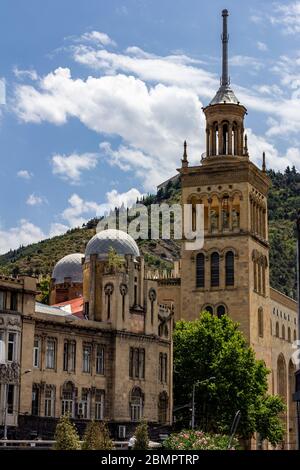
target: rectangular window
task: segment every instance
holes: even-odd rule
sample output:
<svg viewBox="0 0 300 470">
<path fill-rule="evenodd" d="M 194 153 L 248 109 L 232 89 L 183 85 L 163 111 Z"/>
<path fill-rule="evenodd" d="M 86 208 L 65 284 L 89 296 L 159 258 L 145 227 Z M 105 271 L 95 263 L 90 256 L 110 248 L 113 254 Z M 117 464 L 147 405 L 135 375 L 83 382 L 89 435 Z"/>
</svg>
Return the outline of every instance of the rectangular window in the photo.
<svg viewBox="0 0 300 470">
<path fill-rule="evenodd" d="M 90 373 L 91 371 L 91 358 L 92 346 L 89 344 L 84 344 L 83 347 L 83 372 Z"/>
<path fill-rule="evenodd" d="M 39 414 L 40 393 L 40 390 L 35 386 L 33 386 L 32 391 L 32 415 L 34 416 L 38 416 Z"/>
<path fill-rule="evenodd" d="M 45 393 L 45 417 L 55 417 L 55 389 L 52 387 L 46 386 Z"/>
<path fill-rule="evenodd" d="M 18 294 L 16 292 L 12 292 L 11 294 L 10 305 L 10 310 L 15 311 L 19 310 L 18 309 Z"/>
<path fill-rule="evenodd" d="M 0 331 L 0 364 L 6 362 L 6 356 L 5 345 L 4 336 L 4 332 Z"/>
<path fill-rule="evenodd" d="M 56 355 L 56 344 L 55 339 L 49 339 L 47 340 L 46 349 L 46 368 L 49 369 L 55 369 Z"/>
<path fill-rule="evenodd" d="M 63 362 L 63 369 L 64 371 L 68 371 L 68 349 L 69 351 L 68 344 L 69 346 L 68 341 L 65 341 L 64 344 Z"/>
<path fill-rule="evenodd" d="M 85 388 L 83 388 L 82 391 L 81 402 L 78 403 L 78 417 L 82 419 L 88 419 L 90 418 L 89 413 L 90 415 L 89 410 L 90 406 L 89 405 L 89 399 L 90 397 L 89 390 Z"/>
<path fill-rule="evenodd" d="M 69 369 L 71 372 L 75 372 L 76 366 L 76 343 L 75 341 L 71 341 L 69 344 Z"/>
<path fill-rule="evenodd" d="M 130 348 L 129 361 L 129 375 L 131 378 L 144 379 L 145 375 L 145 349 L 141 348 Z"/>
<path fill-rule="evenodd" d="M 95 398 L 95 420 L 103 420 L 104 414 L 104 390 L 97 389 L 96 391 Z"/>
<path fill-rule="evenodd" d="M 16 360 L 16 334 L 14 333 L 8 333 L 8 337 L 7 354 L 7 358 L 8 362 L 12 362 Z"/>
<path fill-rule="evenodd" d="M 74 417 L 74 404 L 73 400 L 65 399 L 63 399 L 62 402 L 62 414 L 63 416 L 68 414 L 70 417 Z"/>
<path fill-rule="evenodd" d="M 0 310 L 5 310 L 6 308 L 6 292 L 4 291 L 0 291 Z"/>
<path fill-rule="evenodd" d="M 33 357 L 33 367 L 38 368 L 40 367 L 40 340 L 39 338 L 35 338 L 34 340 Z"/>
<path fill-rule="evenodd" d="M 101 345 L 97 345 L 96 352 L 96 373 L 102 375 L 104 375 L 104 347 Z"/>
<path fill-rule="evenodd" d="M 7 392 L 7 413 L 11 415 L 12 414 L 14 413 L 14 401 L 15 389 L 14 385 L 10 384 L 8 384 L 7 387 L 8 387 Z"/>
<path fill-rule="evenodd" d="M 159 379 L 161 383 L 167 383 L 168 371 L 168 358 L 167 353 L 160 353 L 159 356 Z"/>
</svg>

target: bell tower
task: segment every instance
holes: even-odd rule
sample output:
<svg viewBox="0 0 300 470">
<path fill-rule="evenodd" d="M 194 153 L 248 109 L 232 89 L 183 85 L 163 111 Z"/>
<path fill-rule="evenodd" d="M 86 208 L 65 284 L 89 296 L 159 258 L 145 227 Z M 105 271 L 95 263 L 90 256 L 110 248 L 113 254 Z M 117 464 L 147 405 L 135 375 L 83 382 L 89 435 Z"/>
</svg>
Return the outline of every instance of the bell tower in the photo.
<svg viewBox="0 0 300 470">
<path fill-rule="evenodd" d="M 265 156 L 260 169 L 250 160 L 244 126 L 244 120 L 247 110 L 239 101 L 231 87 L 228 69 L 228 10 L 222 10 L 223 25 L 222 44 L 222 75 L 219 89 L 210 103 L 203 109 L 206 119 L 206 151 L 202 156 L 198 166 L 190 166 L 188 160 L 188 151 L 185 143 L 182 165 L 180 169 L 182 188 L 182 204 L 192 204 L 194 215 L 196 204 L 202 204 L 204 208 L 204 247 L 200 250 L 187 250 L 184 242 L 182 246 L 181 267 L 181 306 L 180 317 L 187 320 L 197 319 L 201 311 L 207 310 L 214 315 L 228 314 L 233 320 L 238 322 L 249 343 L 255 350 L 259 358 L 263 358 L 267 366 L 271 366 L 271 340 L 269 302 L 269 253 L 267 211 L 267 197 L 270 181 L 266 174 Z"/>
</svg>

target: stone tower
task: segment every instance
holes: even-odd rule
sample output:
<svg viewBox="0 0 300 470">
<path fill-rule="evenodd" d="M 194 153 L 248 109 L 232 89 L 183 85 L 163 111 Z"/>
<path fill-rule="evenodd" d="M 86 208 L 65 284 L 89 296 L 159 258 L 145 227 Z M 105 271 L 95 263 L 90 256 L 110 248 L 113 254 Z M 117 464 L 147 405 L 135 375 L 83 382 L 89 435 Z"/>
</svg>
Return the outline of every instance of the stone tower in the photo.
<svg viewBox="0 0 300 470">
<path fill-rule="evenodd" d="M 244 120 L 247 110 L 239 101 L 231 88 L 228 70 L 228 37 L 227 28 L 228 10 L 222 10 L 223 24 L 222 44 L 223 48 L 222 67 L 222 75 L 220 87 L 210 104 L 203 109 L 206 119 L 206 153 L 202 155 L 200 166 L 189 166 L 186 145 L 181 169 L 182 193 L 182 204 L 192 204 L 195 213 L 196 204 L 204 204 L 204 227 L 205 237 L 203 249 L 196 251 L 187 251 L 183 243 L 181 270 L 181 318 L 189 320 L 197 318 L 200 312 L 205 309 L 218 316 L 228 313 L 233 320 L 239 322 L 249 344 L 254 347 L 258 358 L 262 358 L 267 366 L 271 366 L 271 336 L 269 314 L 269 252 L 267 214 L 267 197 L 270 181 L 265 172 L 265 159 L 263 155 L 262 171 L 250 161 L 247 146 L 247 137 L 244 131 Z"/>
</svg>

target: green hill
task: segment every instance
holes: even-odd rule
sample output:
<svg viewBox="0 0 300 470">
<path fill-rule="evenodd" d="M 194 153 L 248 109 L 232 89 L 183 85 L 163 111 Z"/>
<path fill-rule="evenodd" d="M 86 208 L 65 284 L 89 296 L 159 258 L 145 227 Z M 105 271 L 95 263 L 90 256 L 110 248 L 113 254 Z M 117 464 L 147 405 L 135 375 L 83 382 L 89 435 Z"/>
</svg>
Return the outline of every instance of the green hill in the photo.
<svg viewBox="0 0 300 470">
<path fill-rule="evenodd" d="M 297 213 L 300 208 L 300 175 L 293 166 L 292 170 L 288 167 L 283 173 L 271 171 L 267 172 L 272 181 L 272 187 L 269 194 L 269 235 L 271 248 L 270 253 L 270 272 L 271 286 L 288 295 L 295 297 L 296 289 L 296 236 L 294 228 Z M 94 234 L 98 219 L 93 219 L 81 228 L 73 229 L 62 235 L 10 251 L 0 257 L 0 272 L 7 275 L 26 274 L 40 276 L 50 275 L 56 262 L 65 255 L 75 252 L 84 252 L 86 244 Z M 180 247 L 179 243 L 169 240 L 150 241 L 142 240 L 139 245 L 148 265 L 160 268 L 170 268 L 173 259 L 178 259 L 180 252 Z M 147 205 L 164 201 L 169 203 L 180 202 L 180 180 L 169 184 L 155 195 L 149 195 L 139 201 Z"/>
</svg>

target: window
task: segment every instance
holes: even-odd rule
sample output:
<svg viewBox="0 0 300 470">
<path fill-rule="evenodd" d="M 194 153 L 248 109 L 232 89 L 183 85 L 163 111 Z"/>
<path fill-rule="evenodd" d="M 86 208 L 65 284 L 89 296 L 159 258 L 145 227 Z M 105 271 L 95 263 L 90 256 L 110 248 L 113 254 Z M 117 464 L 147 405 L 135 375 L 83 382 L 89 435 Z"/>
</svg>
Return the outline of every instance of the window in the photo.
<svg viewBox="0 0 300 470">
<path fill-rule="evenodd" d="M 7 390 L 7 414 L 8 414 L 12 415 L 14 412 L 14 408 L 15 390 L 15 386 L 11 384 L 7 384 L 6 386 L 8 387 Z"/>
<path fill-rule="evenodd" d="M 211 305 L 207 305 L 205 306 L 204 306 L 202 310 L 205 311 L 206 311 L 212 315 L 213 315 L 213 307 Z"/>
<path fill-rule="evenodd" d="M 165 391 L 161 393 L 160 393 L 158 401 L 158 422 L 163 425 L 167 423 L 168 411 L 168 396 L 166 392 Z"/>
<path fill-rule="evenodd" d="M 6 359 L 5 354 L 5 347 L 4 336 L 4 332 L 0 331 L 0 363 L 5 363 Z"/>
<path fill-rule="evenodd" d="M 56 343 L 55 339 L 54 339 L 50 338 L 52 339 L 47 339 L 46 348 L 46 368 L 49 369 L 55 369 L 56 355 Z"/>
<path fill-rule="evenodd" d="M 285 327 L 286 326 L 282 325 L 282 339 L 286 340 L 285 339 Z"/>
<path fill-rule="evenodd" d="M 275 335 L 278 339 L 279 337 L 279 324 L 280 323 L 276 322 L 275 333 Z"/>
<path fill-rule="evenodd" d="M 33 358 L 33 367 L 38 368 L 40 367 L 40 339 L 38 338 L 34 338 Z"/>
<path fill-rule="evenodd" d="M 16 333 L 8 333 L 8 337 L 7 354 L 7 358 L 8 362 L 12 362 L 16 360 Z"/>
<path fill-rule="evenodd" d="M 211 287 L 218 287 L 219 285 L 219 255 L 217 252 L 213 252 L 211 256 Z"/>
<path fill-rule="evenodd" d="M 226 309 L 224 305 L 219 305 L 217 308 L 217 314 L 218 318 L 221 318 L 224 314 L 225 316 L 226 310 Z"/>
<path fill-rule="evenodd" d="M 291 330 L 289 326 L 288 329 L 288 341 L 291 342 Z"/>
<path fill-rule="evenodd" d="M 85 302 L 84 305 L 84 316 L 87 320 L 89 317 L 89 302 Z"/>
<path fill-rule="evenodd" d="M 228 197 L 224 197 L 222 201 L 222 226 L 224 229 L 228 229 L 229 227 L 229 206 L 228 201 L 229 201 Z"/>
<path fill-rule="evenodd" d="M 114 289 L 114 288 L 113 284 L 110 283 L 106 285 L 104 289 L 105 293 L 106 304 L 107 314 L 107 318 L 109 321 L 111 314 L 111 299 Z"/>
<path fill-rule="evenodd" d="M 63 365 L 63 370 L 65 371 L 74 372 L 76 367 L 76 342 L 74 341 L 65 340 L 64 344 Z"/>
<path fill-rule="evenodd" d="M 96 372 L 97 374 L 104 375 L 104 347 L 101 345 L 97 345 L 96 350 Z"/>
<path fill-rule="evenodd" d="M 196 287 L 200 288 L 204 288 L 205 286 L 205 257 L 203 253 L 199 253 L 196 258 Z"/>
<path fill-rule="evenodd" d="M 264 309 L 260 308 L 258 310 L 258 335 L 261 337 L 265 336 L 264 335 L 264 325 L 263 310 Z"/>
<path fill-rule="evenodd" d="M 84 344 L 83 347 L 83 372 L 90 373 L 91 373 L 91 358 L 92 348 L 91 344 Z"/>
<path fill-rule="evenodd" d="M 104 390 L 96 389 L 95 398 L 95 420 L 103 420 L 104 414 Z"/>
<path fill-rule="evenodd" d="M 89 389 L 83 387 L 81 397 L 81 402 L 79 402 L 78 407 L 78 417 L 82 419 L 89 419 L 90 409 L 90 394 Z"/>
<path fill-rule="evenodd" d="M 6 292 L 2 291 L 0 291 L 0 310 L 5 310 L 6 308 Z"/>
<path fill-rule="evenodd" d="M 145 350 L 141 348 L 130 348 L 129 367 L 129 374 L 130 378 L 144 379 L 145 375 Z"/>
<path fill-rule="evenodd" d="M 159 356 L 159 379 L 161 383 L 167 383 L 168 362 L 167 357 L 167 353 L 160 353 Z"/>
<path fill-rule="evenodd" d="M 226 253 L 225 262 L 226 287 L 227 286 L 234 286 L 234 253 L 231 251 L 230 251 Z"/>
<path fill-rule="evenodd" d="M 138 387 L 134 387 L 131 393 L 130 401 L 131 417 L 131 421 L 133 422 L 137 422 L 141 420 L 143 413 L 143 397 L 141 389 Z"/>
<path fill-rule="evenodd" d="M 34 384 L 32 388 L 32 415 L 34 416 L 38 416 L 39 414 L 40 396 L 40 391 L 38 387 Z"/>
<path fill-rule="evenodd" d="M 64 415 L 68 414 L 72 417 L 74 417 L 74 410 L 75 394 L 75 390 L 74 386 L 72 382 L 67 382 L 64 386 L 62 392 L 62 415 Z"/>
<path fill-rule="evenodd" d="M 45 391 L 45 417 L 55 417 L 55 388 L 51 386 L 46 386 Z"/>
</svg>

